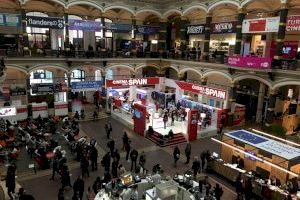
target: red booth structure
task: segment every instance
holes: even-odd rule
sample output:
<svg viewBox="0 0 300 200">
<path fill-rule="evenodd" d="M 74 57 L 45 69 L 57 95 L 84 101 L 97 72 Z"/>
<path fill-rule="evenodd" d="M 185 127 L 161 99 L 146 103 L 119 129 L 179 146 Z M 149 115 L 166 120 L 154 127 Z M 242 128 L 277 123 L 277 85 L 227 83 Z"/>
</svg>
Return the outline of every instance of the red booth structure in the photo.
<svg viewBox="0 0 300 200">
<path fill-rule="evenodd" d="M 188 136 L 188 140 L 191 141 L 197 140 L 197 133 L 199 117 L 199 111 L 195 109 L 191 109 L 193 110 L 190 110 L 188 114 L 189 114 L 188 121 L 188 131 L 187 129 Z"/>
<path fill-rule="evenodd" d="M 146 128 L 146 119 L 147 111 L 145 106 L 140 104 L 136 104 L 138 103 L 134 104 L 134 111 L 133 115 L 134 127 L 134 132 L 135 132 L 140 135 L 144 137 L 144 135 Z"/>
</svg>

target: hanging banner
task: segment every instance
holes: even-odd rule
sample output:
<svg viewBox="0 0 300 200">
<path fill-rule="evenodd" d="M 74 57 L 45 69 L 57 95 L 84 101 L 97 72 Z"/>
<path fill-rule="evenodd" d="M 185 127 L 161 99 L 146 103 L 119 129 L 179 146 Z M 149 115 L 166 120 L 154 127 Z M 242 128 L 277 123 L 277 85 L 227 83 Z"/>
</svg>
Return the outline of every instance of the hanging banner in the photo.
<svg viewBox="0 0 300 200">
<path fill-rule="evenodd" d="M 287 17 L 286 26 L 286 32 L 300 32 L 300 15 L 291 15 L 293 16 L 289 16 Z"/>
<path fill-rule="evenodd" d="M 233 56 L 229 56 L 228 59 L 228 65 L 242 68 L 246 68 L 261 69 L 271 69 L 272 58 L 256 57 L 251 57 Z"/>
<path fill-rule="evenodd" d="M 100 22 L 93 21 L 89 20 L 79 20 L 69 19 L 68 24 L 69 22 L 69 30 L 81 30 L 87 32 L 89 32 L 100 31 L 103 27 Z"/>
<path fill-rule="evenodd" d="M 114 32 L 125 33 L 125 32 L 127 33 L 132 31 L 132 25 L 130 24 L 126 24 L 110 23 L 105 23 L 105 28 Z"/>
<path fill-rule="evenodd" d="M 152 77 L 150 78 L 139 78 L 129 79 L 111 80 L 106 80 L 106 87 L 119 87 L 124 86 L 145 85 L 152 85 L 159 84 L 159 78 L 157 77 Z"/>
<path fill-rule="evenodd" d="M 192 92 L 207 96 L 208 96 L 225 100 L 226 98 L 226 92 L 225 90 L 213 88 L 205 86 L 195 84 L 186 82 L 179 81 L 175 81 L 176 84 L 183 90 Z"/>
<path fill-rule="evenodd" d="M 159 30 L 161 28 L 152 26 L 139 25 L 136 25 L 136 29 L 137 33 L 138 33 L 146 35 L 151 35 L 156 34 Z"/>
<path fill-rule="evenodd" d="M 15 26 L 13 27 L 20 26 L 21 24 L 21 20 L 20 15 L 10 14 L 0 14 L 0 26 Z"/>
<path fill-rule="evenodd" d="M 187 35 L 193 35 L 200 34 L 204 34 L 205 29 L 205 25 L 189 25 L 191 26 L 187 26 L 186 31 L 187 29 Z"/>
<path fill-rule="evenodd" d="M 254 33 L 273 32 L 278 32 L 280 19 L 279 17 L 269 17 L 271 18 L 257 19 L 248 19 L 243 21 L 242 29 L 242 33 Z"/>
<path fill-rule="evenodd" d="M 235 33 L 236 31 L 236 23 L 237 25 L 236 21 L 232 22 L 227 22 L 215 23 L 211 24 L 211 32 L 212 34 L 229 33 Z"/>
<path fill-rule="evenodd" d="M 51 84 L 53 83 L 42 83 L 40 84 L 35 84 L 31 85 L 32 92 L 33 94 L 42 93 L 49 93 L 66 92 L 67 90 L 67 88 L 65 83 Z"/>
<path fill-rule="evenodd" d="M 99 89 L 100 87 L 101 89 L 101 81 L 84 81 L 80 82 L 72 82 L 71 85 L 72 92 L 87 91 L 95 91 Z"/>
<path fill-rule="evenodd" d="M 27 26 L 30 27 L 46 28 L 53 29 L 63 29 L 64 27 L 64 20 L 62 18 L 48 17 L 43 17 L 31 16 L 27 16 L 26 18 L 27 22 Z"/>
</svg>

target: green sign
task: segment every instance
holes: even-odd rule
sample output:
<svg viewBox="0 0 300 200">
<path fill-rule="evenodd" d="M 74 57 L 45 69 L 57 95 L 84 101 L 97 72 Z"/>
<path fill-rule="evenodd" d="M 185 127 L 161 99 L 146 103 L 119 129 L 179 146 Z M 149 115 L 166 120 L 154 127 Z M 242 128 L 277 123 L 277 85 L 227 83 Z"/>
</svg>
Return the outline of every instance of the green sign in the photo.
<svg viewBox="0 0 300 200">
<path fill-rule="evenodd" d="M 20 15 L 14 14 L 0 14 L 0 26 L 20 26 L 21 24 L 21 19 Z"/>
</svg>

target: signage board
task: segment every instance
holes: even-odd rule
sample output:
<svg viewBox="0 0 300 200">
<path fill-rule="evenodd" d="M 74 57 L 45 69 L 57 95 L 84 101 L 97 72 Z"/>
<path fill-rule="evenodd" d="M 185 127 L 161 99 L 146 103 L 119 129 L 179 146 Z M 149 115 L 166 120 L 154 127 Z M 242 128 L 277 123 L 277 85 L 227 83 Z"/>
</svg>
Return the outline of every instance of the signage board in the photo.
<svg viewBox="0 0 300 200">
<path fill-rule="evenodd" d="M 212 98 L 217 98 L 225 100 L 226 98 L 226 94 L 227 92 L 225 90 L 213 88 L 205 86 L 199 85 L 196 84 L 179 81 L 175 81 L 176 83 L 181 89 L 192 92 L 207 96 L 214 97 Z"/>
<path fill-rule="evenodd" d="M 85 91 L 94 91 L 99 89 L 100 87 L 101 89 L 101 81 L 84 81 L 80 82 L 72 82 L 71 85 L 72 92 Z"/>
<path fill-rule="evenodd" d="M 155 34 L 159 31 L 159 27 L 152 26 L 140 25 L 136 25 L 136 29 L 137 33 L 138 33 L 146 35 L 150 35 Z"/>
<path fill-rule="evenodd" d="M 286 26 L 286 32 L 300 32 L 300 15 L 292 15 L 287 17 Z"/>
<path fill-rule="evenodd" d="M 64 27 L 64 20 L 62 18 L 50 17 L 45 17 L 31 16 L 27 16 L 26 18 L 27 22 L 27 26 L 30 27 L 46 28 L 55 29 L 63 29 Z"/>
<path fill-rule="evenodd" d="M 296 148 L 280 142 L 261 136 L 245 130 L 239 130 L 227 133 L 224 134 L 230 137 L 250 145 L 263 150 L 270 153 L 281 157 L 288 160 L 292 160 L 292 159 L 300 157 L 300 149 Z"/>
<path fill-rule="evenodd" d="M 243 21 L 242 29 L 242 33 L 255 33 L 274 32 L 278 32 L 280 19 L 279 17 L 269 17 L 271 18 L 255 19 L 247 19 Z"/>
<path fill-rule="evenodd" d="M 12 14 L 0 14 L 0 26 L 15 26 L 13 27 L 20 26 L 21 24 L 21 19 L 20 15 Z"/>
<path fill-rule="evenodd" d="M 67 90 L 64 83 L 53 84 L 51 83 L 42 83 L 40 84 L 35 84 L 31 85 L 32 92 L 33 94 L 42 93 L 53 93 L 62 92 L 66 92 Z"/>
<path fill-rule="evenodd" d="M 235 33 L 236 31 L 236 22 L 234 21 L 232 22 L 227 22 L 215 23 L 211 24 L 211 32 L 212 34 L 229 33 Z"/>
<path fill-rule="evenodd" d="M 271 69 L 272 59 L 272 58 L 255 57 L 251 57 L 233 56 L 229 56 L 228 59 L 228 65 L 236 67 L 244 68 L 261 69 Z"/>
<path fill-rule="evenodd" d="M 120 32 L 120 33 L 124 32 L 122 33 L 127 32 L 131 32 L 132 30 L 132 25 L 130 24 L 126 24 L 110 23 L 105 23 L 105 28 L 114 32 Z"/>
<path fill-rule="evenodd" d="M 189 25 L 191 26 L 187 26 L 186 31 L 187 31 L 187 35 L 188 35 L 204 34 L 205 32 L 205 25 Z"/>
<path fill-rule="evenodd" d="M 79 20 L 69 19 L 68 24 L 69 22 L 69 30 L 80 30 L 88 32 L 100 31 L 103 27 L 100 22 L 88 20 Z"/>
<path fill-rule="evenodd" d="M 128 79 L 110 80 L 106 80 L 106 87 L 117 87 L 126 86 L 130 86 L 139 85 L 137 86 L 144 85 L 152 85 L 159 84 L 159 78 L 157 77 L 152 77 L 148 78 L 138 78 Z"/>
</svg>

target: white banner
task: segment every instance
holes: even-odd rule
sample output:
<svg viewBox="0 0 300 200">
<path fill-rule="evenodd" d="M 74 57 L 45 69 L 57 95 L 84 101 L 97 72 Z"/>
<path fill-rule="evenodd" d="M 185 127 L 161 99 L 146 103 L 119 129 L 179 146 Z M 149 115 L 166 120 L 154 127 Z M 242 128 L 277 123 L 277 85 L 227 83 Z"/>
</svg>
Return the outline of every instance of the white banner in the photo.
<svg viewBox="0 0 300 200">
<path fill-rule="evenodd" d="M 242 29 L 242 33 L 254 33 L 273 32 L 278 32 L 280 19 L 279 17 L 269 17 L 271 18 L 255 19 L 247 19 L 243 21 Z"/>
</svg>

